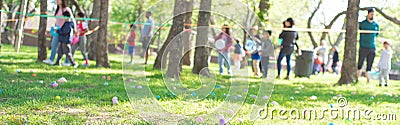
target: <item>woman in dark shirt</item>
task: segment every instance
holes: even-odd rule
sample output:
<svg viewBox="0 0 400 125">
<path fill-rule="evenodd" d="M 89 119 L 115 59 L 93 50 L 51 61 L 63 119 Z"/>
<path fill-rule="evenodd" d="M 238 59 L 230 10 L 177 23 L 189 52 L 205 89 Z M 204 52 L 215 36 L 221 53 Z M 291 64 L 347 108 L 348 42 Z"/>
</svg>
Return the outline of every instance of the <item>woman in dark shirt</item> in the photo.
<svg viewBox="0 0 400 125">
<path fill-rule="evenodd" d="M 340 60 L 339 59 L 338 50 L 336 46 L 334 46 L 333 49 L 334 54 L 333 55 L 332 60 L 333 58 L 332 68 L 333 72 L 337 74 L 339 74 L 338 64 Z"/>
<path fill-rule="evenodd" d="M 283 31 L 279 36 L 280 39 L 282 39 L 282 43 L 280 47 L 281 49 L 278 58 L 277 66 L 278 68 L 278 74 L 277 79 L 280 79 L 280 76 L 282 67 L 281 63 L 284 57 L 286 57 L 287 67 L 287 75 L 285 78 L 285 79 L 289 79 L 289 77 L 291 69 L 291 56 L 294 51 L 294 47 L 295 45 L 298 51 L 299 49 L 299 48 L 296 42 L 297 39 L 298 41 L 298 32 L 294 31 L 290 31 L 284 30 Z M 284 28 L 292 28 L 295 24 L 293 19 L 292 18 L 288 18 L 284 23 Z"/>
</svg>

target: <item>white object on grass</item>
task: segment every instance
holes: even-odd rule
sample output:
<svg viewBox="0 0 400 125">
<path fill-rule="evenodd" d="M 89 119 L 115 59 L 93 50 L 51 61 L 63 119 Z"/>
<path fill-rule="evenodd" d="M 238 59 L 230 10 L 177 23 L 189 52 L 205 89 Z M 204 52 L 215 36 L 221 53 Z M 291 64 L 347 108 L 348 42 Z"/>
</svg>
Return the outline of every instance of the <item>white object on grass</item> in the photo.
<svg viewBox="0 0 400 125">
<path fill-rule="evenodd" d="M 311 96 L 310 98 L 309 96 L 309 100 L 317 100 L 317 97 L 315 96 Z"/>
<path fill-rule="evenodd" d="M 119 102 L 118 101 L 118 97 L 113 97 L 112 100 L 113 105 L 114 104 L 118 104 Z"/>
<path fill-rule="evenodd" d="M 63 77 L 59 79 L 56 81 L 59 83 L 66 83 L 67 81 L 65 77 Z"/>
</svg>

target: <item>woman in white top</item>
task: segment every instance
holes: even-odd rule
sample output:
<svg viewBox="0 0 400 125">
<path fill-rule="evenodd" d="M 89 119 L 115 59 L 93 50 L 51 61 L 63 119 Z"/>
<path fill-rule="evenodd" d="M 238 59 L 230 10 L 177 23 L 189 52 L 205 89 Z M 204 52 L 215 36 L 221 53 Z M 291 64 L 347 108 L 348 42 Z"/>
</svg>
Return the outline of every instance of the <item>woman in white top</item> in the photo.
<svg viewBox="0 0 400 125">
<path fill-rule="evenodd" d="M 321 65 L 322 69 L 322 72 L 325 73 L 326 69 L 326 67 L 328 59 L 328 47 L 326 45 L 326 41 L 325 40 L 321 41 L 321 42 L 320 46 L 315 49 L 314 53 L 316 54 L 317 58 L 323 62 Z"/>
<path fill-rule="evenodd" d="M 65 21 L 62 17 L 63 12 L 70 12 L 71 18 L 76 25 L 71 9 L 68 7 L 67 6 L 65 0 L 57 0 L 57 8 L 55 13 L 56 19 L 56 24 L 54 25 L 61 27 L 64 23 Z M 53 64 L 54 64 L 54 62 L 55 56 L 57 52 L 58 40 L 58 36 L 53 36 L 51 44 L 51 54 L 49 59 L 43 61 L 44 63 Z M 68 61 L 65 62 L 68 63 Z M 68 60 L 67 58 L 66 60 Z"/>
</svg>

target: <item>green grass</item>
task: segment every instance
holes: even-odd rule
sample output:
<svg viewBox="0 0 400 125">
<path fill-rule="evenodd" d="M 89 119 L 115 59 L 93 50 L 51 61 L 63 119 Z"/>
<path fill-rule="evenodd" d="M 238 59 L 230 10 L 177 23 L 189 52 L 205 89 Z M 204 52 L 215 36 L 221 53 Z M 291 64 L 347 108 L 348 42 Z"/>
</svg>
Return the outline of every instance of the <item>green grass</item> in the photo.
<svg viewBox="0 0 400 125">
<path fill-rule="evenodd" d="M 376 87 L 377 80 L 364 84 L 365 78 L 360 78 L 360 83 L 349 86 L 331 86 L 338 80 L 339 76 L 329 74 L 313 76 L 309 79 L 303 78 L 297 78 L 290 81 L 276 80 L 273 89 L 273 94 L 269 95 L 272 81 L 246 76 L 252 70 L 245 70 L 241 73 L 232 77 L 225 75 L 216 75 L 214 80 L 195 76 L 191 72 L 190 67 L 184 66 L 181 79 L 182 86 L 198 92 L 198 96 L 205 92 L 198 88 L 211 86 L 215 95 L 205 94 L 203 98 L 195 98 L 185 91 L 181 94 L 173 95 L 170 91 L 172 86 L 178 87 L 175 81 L 169 81 L 163 78 L 164 70 L 153 70 L 151 65 L 144 65 L 139 62 L 133 66 L 122 63 L 123 56 L 110 54 L 112 69 L 95 68 L 93 60 L 90 67 L 80 67 L 76 69 L 65 67 L 51 66 L 36 62 L 37 54 L 37 48 L 22 46 L 20 53 L 14 53 L 11 45 L 3 45 L 0 55 L 0 89 L 4 92 L 0 93 L 0 120 L 2 124 L 65 124 L 70 123 L 75 124 L 153 124 L 141 117 L 145 111 L 159 111 L 158 114 L 163 114 L 163 110 L 173 113 L 191 116 L 206 115 L 202 117 L 216 118 L 211 112 L 225 114 L 227 109 L 238 111 L 229 123 L 234 124 L 254 124 L 249 119 L 248 115 L 253 104 L 263 107 L 267 100 L 262 99 L 264 95 L 270 96 L 269 102 L 276 101 L 281 105 L 270 105 L 269 110 L 273 108 L 280 109 L 287 109 L 296 108 L 300 110 L 307 108 L 321 109 L 329 108 L 332 103 L 336 109 L 336 100 L 332 97 L 340 94 L 349 100 L 348 108 L 371 109 L 375 113 L 398 113 L 400 108 L 399 104 L 400 99 L 393 96 L 388 96 L 389 93 L 393 95 L 400 94 L 400 81 L 391 81 L 391 87 Z M 274 112 L 275 119 L 256 119 L 255 124 L 297 124 L 301 123 L 312 124 L 399 124 L 399 114 L 397 114 L 397 121 L 361 120 L 330 119 L 326 116 L 327 120 L 282 120 L 277 117 L 277 112 Z M 56 88 L 51 87 L 51 82 L 64 76 L 69 82 L 61 84 Z M 145 119 L 167 118 L 173 117 L 164 114 L 160 116 L 150 116 Z M 192 118 L 182 122 L 186 124 L 200 124 Z M 210 69 L 212 73 L 217 73 L 217 64 L 211 64 Z M 111 100 L 115 95 L 119 100 L 119 105 L 113 105 Z M 211 85 L 204 86 L 205 83 L 214 83 L 222 88 L 216 88 Z M 314 95 L 318 97 L 314 102 L 306 99 Z M 232 99 L 233 95 L 241 94 L 244 98 Z M 144 89 L 137 89 L 132 86 L 142 85 Z M 149 86 L 152 93 L 146 93 L 146 86 Z M 77 60 L 82 64 L 81 56 L 77 54 Z M 102 76 L 110 76 L 111 80 L 102 79 Z M 205 124 L 218 124 L 218 122 L 210 122 L 204 121 Z M 35 71 L 36 77 L 32 76 L 31 70 Z M 248 93 L 243 93 L 243 89 L 248 89 Z M 377 94 L 374 99 L 370 99 L 373 94 Z M 257 94 L 257 99 L 249 97 Z M 156 103 L 159 107 L 149 107 Z M 20 69 L 22 73 L 17 73 L 16 69 Z M 104 86 L 104 82 L 108 82 L 109 86 Z M 154 99 L 158 94 L 161 99 Z M 237 118 L 245 120 L 240 123 Z M 164 83 L 175 83 L 167 85 L 169 90 Z M 39 84 L 42 79 L 45 84 Z M 148 101 L 148 106 L 142 103 Z M 59 95 L 61 99 L 55 99 Z M 236 103 L 240 108 L 235 107 Z M 260 85 L 265 88 L 260 89 Z M 299 91 L 298 95 L 294 91 Z M 227 97 L 228 92 L 231 96 Z"/>
</svg>

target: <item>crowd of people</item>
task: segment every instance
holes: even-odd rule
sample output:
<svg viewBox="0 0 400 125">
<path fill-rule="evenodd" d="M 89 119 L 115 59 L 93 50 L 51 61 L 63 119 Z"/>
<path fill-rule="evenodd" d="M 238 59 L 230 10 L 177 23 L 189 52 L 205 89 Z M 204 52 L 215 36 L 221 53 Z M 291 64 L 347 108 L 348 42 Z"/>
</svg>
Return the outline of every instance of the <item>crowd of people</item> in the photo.
<svg viewBox="0 0 400 125">
<path fill-rule="evenodd" d="M 224 25 L 220 34 L 215 37 L 215 41 L 224 40 L 224 47 L 217 50 L 218 56 L 219 73 L 223 75 L 225 66 L 228 74 L 232 74 L 231 63 L 231 51 L 233 50 L 233 60 L 236 70 L 241 68 L 240 62 L 247 57 L 251 58 L 252 69 L 255 77 L 268 77 L 268 71 L 269 63 L 271 58 L 275 59 L 274 54 L 274 46 L 270 37 L 272 33 L 271 30 L 262 30 L 262 36 L 258 35 L 259 31 L 257 27 L 253 27 L 250 33 L 247 34 L 247 39 L 255 42 L 253 50 L 245 47 L 245 43 L 248 42 L 233 38 L 229 25 Z M 55 30 L 58 35 L 53 36 L 51 44 L 51 51 L 50 58 L 43 62 L 54 65 L 59 65 L 63 55 L 67 55 L 64 65 L 71 65 L 75 67 L 79 65 L 73 58 L 75 51 L 79 49 L 81 52 L 85 61 L 85 66 L 89 66 L 89 62 L 86 49 L 86 35 L 89 30 L 87 22 L 83 20 L 76 21 L 69 7 L 67 7 L 64 0 L 57 0 L 58 5 L 54 15 L 67 17 L 69 18 L 57 18 L 55 25 L 61 28 Z M 291 61 L 293 52 L 301 55 L 301 50 L 296 42 L 299 38 L 298 32 L 293 30 L 283 30 L 279 35 L 279 53 L 276 58 L 277 60 L 277 79 L 281 79 L 282 62 L 285 57 L 287 72 L 285 79 L 290 79 L 290 74 L 292 67 Z M 340 74 L 339 48 L 334 45 L 330 51 L 324 39 L 315 50 L 313 73 L 315 74 L 328 72 L 328 64 L 331 66 L 330 71 L 336 74 Z M 379 33 L 360 33 L 360 45 L 358 59 L 358 75 L 361 76 L 364 61 L 366 60 L 367 64 L 365 76 L 368 82 L 371 81 L 367 72 L 371 72 L 376 52 L 376 38 Z M 146 12 L 145 16 L 147 20 L 142 29 L 140 40 L 142 43 L 142 51 L 140 55 L 145 58 L 145 64 L 147 64 L 150 49 L 149 48 L 153 35 L 154 25 L 151 12 Z M 381 57 L 378 66 L 380 73 L 380 87 L 385 81 L 385 86 L 388 86 L 389 73 L 391 68 L 391 52 L 390 48 L 391 44 L 389 41 L 384 41 L 384 48 L 381 53 Z M 359 30 L 379 31 L 379 26 L 374 20 L 374 10 L 369 8 L 367 19 L 359 23 Z M 136 27 L 133 23 L 130 28 L 130 33 L 127 40 L 129 47 L 130 63 L 134 64 L 133 58 L 136 46 L 135 42 L 136 38 Z M 288 29 L 294 26 L 295 22 L 292 18 L 288 18 L 283 23 L 283 28 Z M 76 17 L 81 18 L 85 18 L 84 13 L 78 13 Z M 333 54 L 331 56 L 327 55 L 329 51 Z M 55 61 L 55 55 L 58 53 L 57 59 Z"/>
<path fill-rule="evenodd" d="M 252 28 L 252 32 L 248 35 L 247 39 L 253 40 L 257 49 L 253 51 L 249 51 L 239 40 L 232 38 L 229 27 L 225 25 L 222 29 L 222 31 L 215 39 L 215 41 L 222 39 L 226 41 L 226 47 L 218 51 L 219 55 L 218 62 L 220 68 L 219 73 L 222 74 L 224 65 L 225 64 L 229 74 L 231 74 L 229 49 L 234 49 L 234 55 L 233 59 L 236 70 L 240 68 L 240 62 L 244 57 L 243 52 L 252 60 L 251 63 L 254 76 L 260 76 L 260 72 L 263 73 L 262 77 L 267 77 L 269 64 L 269 60 L 274 54 L 273 44 L 270 38 L 269 38 L 272 32 L 269 30 L 264 30 L 262 36 L 258 35 L 259 31 L 257 27 Z M 358 75 L 361 76 L 363 63 L 366 58 L 367 62 L 365 76 L 368 83 L 370 80 L 368 73 L 371 72 L 376 52 L 376 38 L 379 33 L 379 25 L 374 20 L 374 9 L 369 9 L 367 19 L 359 23 L 359 29 L 361 30 L 376 31 L 376 33 L 360 33 L 360 44 L 358 64 Z M 314 62 L 313 73 L 315 74 L 324 73 L 328 71 L 337 74 L 341 74 L 341 64 L 339 57 L 339 47 L 333 46 L 330 50 L 325 40 L 321 40 L 320 46 L 314 49 Z M 290 79 L 290 73 L 292 69 L 291 59 L 294 52 L 301 55 L 301 51 L 296 41 L 299 37 L 298 32 L 291 30 L 283 30 L 279 35 L 280 42 L 277 48 L 279 48 L 279 53 L 277 57 L 277 79 L 281 79 L 282 62 L 285 57 L 286 59 L 286 63 L 287 73 L 285 79 Z M 391 68 L 391 55 L 392 53 L 390 49 L 391 45 L 390 41 L 384 41 L 384 48 L 382 51 L 378 67 L 380 74 L 379 78 L 380 82 L 379 86 L 388 86 L 389 73 Z M 291 28 L 296 24 L 292 18 L 288 18 L 283 23 L 284 29 Z M 232 41 L 236 41 L 236 45 L 232 45 Z"/>
<path fill-rule="evenodd" d="M 372 8 L 368 10 L 368 14 L 366 19 L 359 23 L 359 30 L 376 31 L 375 33 L 360 33 L 359 47 L 358 58 L 358 73 L 357 71 L 358 76 L 362 76 L 362 70 L 365 60 L 367 63 L 365 71 L 366 83 L 370 82 L 370 77 L 368 72 L 371 72 L 377 51 L 376 44 L 376 38 L 379 34 L 380 29 L 378 23 L 374 21 L 375 12 Z M 379 78 L 379 86 L 389 86 L 389 73 L 391 69 L 391 61 L 392 55 L 391 46 L 391 42 L 387 40 L 383 40 L 383 48 L 380 54 L 380 59 L 378 64 Z M 328 57 L 328 50 L 326 45 L 326 41 L 322 41 L 320 46 L 315 49 L 316 57 L 314 63 L 314 69 L 313 73 L 317 74 L 318 73 L 327 71 Z M 340 73 L 339 62 L 339 50 L 337 46 L 333 46 L 332 49 L 333 56 L 331 57 L 332 61 L 331 68 L 334 73 L 338 74 Z"/>
<path fill-rule="evenodd" d="M 89 32 L 88 23 L 84 20 L 86 17 L 84 13 L 79 12 L 76 17 L 80 20 L 76 20 L 74 15 L 72 14 L 72 10 L 67 6 L 65 0 L 57 0 L 57 7 L 54 15 L 61 18 L 56 18 L 56 22 L 52 29 L 55 31 L 54 36 L 52 33 L 51 50 L 50 57 L 42 62 L 52 65 L 60 65 L 60 61 L 63 55 L 67 55 L 66 56 L 65 62 L 61 65 L 66 66 L 74 66 L 75 68 L 79 65 L 73 58 L 76 50 L 80 50 L 82 55 L 85 62 L 84 66 L 90 66 L 89 61 L 86 50 L 87 40 L 86 36 Z M 154 24 L 151 17 L 151 12 L 146 12 L 146 16 L 147 20 L 142 30 L 141 40 L 143 44 L 142 46 L 142 50 L 147 50 L 142 52 L 141 56 L 145 57 L 145 63 L 147 64 L 149 53 L 149 49 L 146 48 L 149 47 L 150 41 L 152 38 Z M 132 59 L 134 54 L 136 34 L 135 32 L 136 26 L 132 24 L 130 33 L 127 41 L 129 45 L 129 53 L 132 57 L 130 62 L 133 64 L 134 63 Z M 56 60 L 56 54 L 58 55 Z"/>
<path fill-rule="evenodd" d="M 88 24 L 85 20 L 80 20 L 76 21 L 72 12 L 70 8 L 66 4 L 65 0 L 57 0 L 57 8 L 54 16 L 65 17 L 67 18 L 56 18 L 55 27 L 61 27 L 58 29 L 56 28 L 54 29 L 57 35 L 53 35 L 51 43 L 51 53 L 49 59 L 42 61 L 46 63 L 53 65 L 60 65 L 59 61 L 60 61 L 63 55 L 66 55 L 66 59 L 63 65 L 67 66 L 71 65 L 75 67 L 75 69 L 79 65 L 73 58 L 76 50 L 79 49 L 81 52 L 85 61 L 84 66 L 89 66 L 89 61 L 87 56 L 86 45 L 86 37 L 88 30 Z M 85 18 L 85 15 L 80 12 L 76 14 L 78 18 Z M 58 54 L 57 59 L 58 60 L 54 60 L 57 54 Z"/>
</svg>

